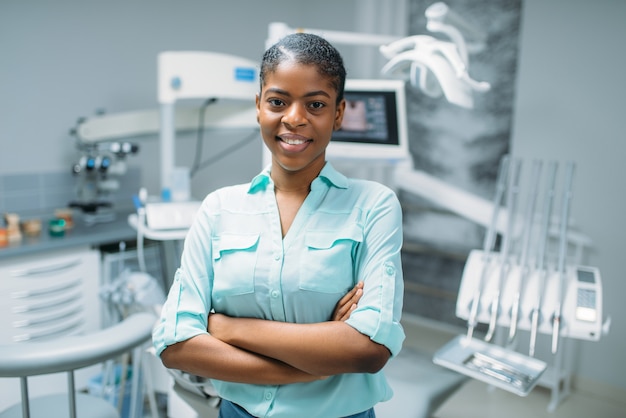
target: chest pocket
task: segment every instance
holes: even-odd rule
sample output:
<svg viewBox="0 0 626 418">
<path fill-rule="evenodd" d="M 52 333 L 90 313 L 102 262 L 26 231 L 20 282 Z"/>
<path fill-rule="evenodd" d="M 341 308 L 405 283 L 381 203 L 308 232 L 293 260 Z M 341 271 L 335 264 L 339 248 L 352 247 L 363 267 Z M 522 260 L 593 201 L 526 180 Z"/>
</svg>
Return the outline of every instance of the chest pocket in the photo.
<svg viewBox="0 0 626 418">
<path fill-rule="evenodd" d="M 250 293 L 254 292 L 254 274 L 257 261 L 259 234 L 224 234 L 212 239 L 213 264 L 214 278 L 213 292 L 215 296 L 236 295 Z"/>
<path fill-rule="evenodd" d="M 328 293 L 344 293 L 355 284 L 354 269 L 354 257 L 357 247 L 363 240 L 363 233 L 361 228 L 356 225 L 351 226 L 335 231 L 308 231 L 305 236 L 305 245 L 306 249 L 301 260 L 301 264 L 299 285 L 300 289 Z"/>
</svg>

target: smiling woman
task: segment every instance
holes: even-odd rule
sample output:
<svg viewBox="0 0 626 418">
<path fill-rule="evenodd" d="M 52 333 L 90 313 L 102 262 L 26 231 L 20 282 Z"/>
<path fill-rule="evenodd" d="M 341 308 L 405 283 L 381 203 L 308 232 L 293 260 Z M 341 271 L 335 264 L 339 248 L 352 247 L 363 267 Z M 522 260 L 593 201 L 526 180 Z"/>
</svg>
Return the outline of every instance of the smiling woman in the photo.
<svg viewBox="0 0 626 418">
<path fill-rule="evenodd" d="M 296 171 L 305 170 L 310 173 L 311 179 L 317 175 L 325 163 L 325 150 L 328 145 L 333 131 L 340 126 L 345 102 L 336 103 L 336 94 L 329 83 L 314 68 L 301 64 L 287 62 L 276 67 L 272 74 L 265 77 L 265 83 L 257 102 L 257 114 L 265 144 L 272 154 L 272 162 L 276 170 Z M 282 190 L 292 187 L 288 177 L 283 180 L 286 184 L 276 184 Z M 297 187 L 302 183 L 299 179 L 295 179 Z"/>
<path fill-rule="evenodd" d="M 341 56 L 327 41 L 315 35 L 301 33 L 287 36 L 265 52 L 260 70 L 261 90 L 256 99 L 257 117 L 264 142 L 272 155 L 271 164 L 247 184 L 222 188 L 207 196 L 187 236 L 182 261 L 152 340 L 165 366 L 211 379 L 222 400 L 219 417 L 374 417 L 374 405 L 391 397 L 392 391 L 380 369 L 399 352 L 405 336 L 400 322 L 403 297 L 403 284 L 400 252 L 402 245 L 402 216 L 398 199 L 390 189 L 375 182 L 345 178 L 327 162 L 325 153 L 332 135 L 341 125 L 345 107 L 343 94 L 346 75 Z"/>
<path fill-rule="evenodd" d="M 318 42 L 314 42 L 319 38 L 304 34 L 302 36 L 290 37 L 281 48 L 270 48 L 265 54 L 260 74 L 261 92 L 257 100 L 257 114 L 265 144 L 272 154 L 272 162 L 276 169 L 291 171 L 306 169 L 309 173 L 309 181 L 315 178 L 325 163 L 325 151 L 333 132 L 340 128 L 345 108 L 343 97 L 346 74 L 343 68 L 343 60 L 336 50 L 327 48 Z M 294 187 L 288 184 L 276 184 L 282 191 Z M 302 183 L 296 179 L 296 188 Z M 282 181 L 289 182 L 289 176 Z"/>
</svg>

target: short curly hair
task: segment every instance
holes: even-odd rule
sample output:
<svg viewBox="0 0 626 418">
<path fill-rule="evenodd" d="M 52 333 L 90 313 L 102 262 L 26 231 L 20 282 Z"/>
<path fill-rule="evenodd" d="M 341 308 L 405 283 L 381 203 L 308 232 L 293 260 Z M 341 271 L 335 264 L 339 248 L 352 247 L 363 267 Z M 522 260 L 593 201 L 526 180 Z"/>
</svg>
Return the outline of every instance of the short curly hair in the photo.
<svg viewBox="0 0 626 418">
<path fill-rule="evenodd" d="M 301 64 L 311 65 L 315 65 L 320 74 L 329 78 L 337 93 L 337 104 L 343 99 L 346 75 L 346 72 L 341 54 L 326 40 L 320 36 L 308 33 L 294 33 L 284 37 L 265 51 L 262 58 L 259 77 L 261 89 L 264 87 L 267 75 L 273 73 L 279 64 L 286 61 L 294 61 Z"/>
</svg>

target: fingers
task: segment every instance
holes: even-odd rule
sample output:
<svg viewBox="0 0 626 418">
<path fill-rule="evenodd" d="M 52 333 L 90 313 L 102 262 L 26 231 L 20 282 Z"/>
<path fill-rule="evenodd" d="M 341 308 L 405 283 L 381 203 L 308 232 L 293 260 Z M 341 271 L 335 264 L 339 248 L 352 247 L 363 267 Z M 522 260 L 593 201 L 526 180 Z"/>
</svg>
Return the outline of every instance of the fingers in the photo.
<svg viewBox="0 0 626 418">
<path fill-rule="evenodd" d="M 345 313 L 340 319 L 342 321 L 344 321 L 348 319 L 353 311 L 357 308 L 357 303 L 353 303 Z"/>
<path fill-rule="evenodd" d="M 337 321 L 344 321 L 348 319 L 351 313 L 355 310 L 360 299 L 363 293 L 363 283 L 359 281 L 337 304 L 335 310 L 333 314 L 332 320 Z"/>
<path fill-rule="evenodd" d="M 347 294 L 342 297 L 336 306 L 340 306 L 348 304 L 350 301 L 355 302 L 353 299 L 357 296 L 357 292 L 360 290 L 362 291 L 363 286 L 363 282 L 358 282 Z M 358 296 L 356 302 L 358 302 L 358 298 L 361 298 L 359 297 Z"/>
</svg>

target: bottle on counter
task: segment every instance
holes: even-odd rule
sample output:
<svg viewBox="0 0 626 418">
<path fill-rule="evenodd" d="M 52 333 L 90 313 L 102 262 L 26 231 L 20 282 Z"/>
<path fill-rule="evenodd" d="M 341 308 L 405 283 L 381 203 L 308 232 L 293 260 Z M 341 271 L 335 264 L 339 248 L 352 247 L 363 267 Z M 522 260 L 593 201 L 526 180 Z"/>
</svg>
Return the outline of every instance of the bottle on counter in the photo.
<svg viewBox="0 0 626 418">
<path fill-rule="evenodd" d="M 6 224 L 6 235 L 8 243 L 17 242 L 22 239 L 22 234 L 20 228 L 20 219 L 18 214 L 12 213 L 5 213 L 4 217 Z"/>
</svg>

